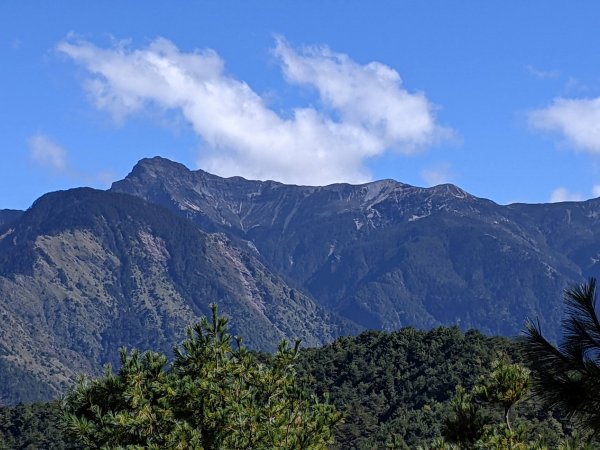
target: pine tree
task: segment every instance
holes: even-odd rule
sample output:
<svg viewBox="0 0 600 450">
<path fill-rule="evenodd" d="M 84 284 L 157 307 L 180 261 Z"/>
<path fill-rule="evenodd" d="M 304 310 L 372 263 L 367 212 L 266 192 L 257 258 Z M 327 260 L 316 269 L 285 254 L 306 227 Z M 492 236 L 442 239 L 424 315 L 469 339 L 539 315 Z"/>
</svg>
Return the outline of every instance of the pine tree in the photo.
<svg viewBox="0 0 600 450">
<path fill-rule="evenodd" d="M 169 368 L 166 356 L 153 352 L 121 351 L 122 366 L 115 375 L 109 366 L 101 379 L 82 380 L 65 399 L 66 422 L 68 430 L 88 448 L 114 448 L 121 447 L 157 449 L 161 448 L 196 449 L 325 449 L 333 440 L 333 426 L 342 419 L 330 404 L 320 402 L 305 393 L 296 378 L 295 363 L 298 353 L 299 341 L 292 347 L 282 340 L 276 354 L 268 362 L 261 362 L 242 345 L 241 338 L 234 339 L 227 331 L 227 319 L 218 315 L 217 308 L 213 305 L 211 322 L 205 319 L 188 330 L 187 339 L 175 351 L 175 360 Z"/>
</svg>

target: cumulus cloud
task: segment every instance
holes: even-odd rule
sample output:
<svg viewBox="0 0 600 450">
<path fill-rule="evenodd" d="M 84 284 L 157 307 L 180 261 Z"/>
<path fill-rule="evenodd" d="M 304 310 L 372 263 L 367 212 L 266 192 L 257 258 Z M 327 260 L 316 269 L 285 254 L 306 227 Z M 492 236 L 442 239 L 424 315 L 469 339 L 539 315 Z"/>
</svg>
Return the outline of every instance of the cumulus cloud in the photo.
<svg viewBox="0 0 600 450">
<path fill-rule="evenodd" d="M 420 174 L 422 178 L 428 186 L 433 186 L 442 184 L 449 183 L 453 175 L 452 172 L 450 163 L 443 163 L 434 167 L 422 170 Z"/>
<path fill-rule="evenodd" d="M 592 193 L 594 198 L 599 197 L 600 197 L 600 185 L 594 185 L 592 189 Z"/>
<path fill-rule="evenodd" d="M 539 130 L 558 133 L 571 145 L 578 149 L 592 153 L 600 153 L 600 98 L 585 98 L 575 99 L 557 98 L 547 107 L 529 112 L 529 122 L 532 127 Z"/>
<path fill-rule="evenodd" d="M 447 136 L 449 132 L 436 123 L 434 107 L 422 93 L 411 93 L 404 89 L 399 73 L 380 63 L 358 64 L 345 55 L 332 52 L 326 47 L 312 47 L 297 51 L 281 38 L 276 39 L 275 54 L 288 81 L 317 89 L 323 108 L 297 107 L 286 118 L 270 109 L 264 100 L 245 83 L 226 74 L 223 60 L 213 50 L 197 50 L 186 54 L 165 38 L 158 38 L 144 48 L 133 49 L 123 44 L 103 49 L 87 41 L 69 39 L 60 43 L 57 49 L 86 68 L 90 75 L 86 88 L 97 107 L 110 111 L 117 120 L 123 120 L 149 106 L 180 113 L 191 125 L 205 145 L 198 163 L 202 168 L 224 176 L 241 175 L 249 178 L 274 179 L 291 183 L 324 184 L 341 181 L 362 182 L 371 178 L 364 164 L 366 159 L 390 150 L 411 153 Z"/>
<path fill-rule="evenodd" d="M 299 54 L 282 38 L 277 38 L 275 52 L 281 61 L 284 74 L 287 80 L 294 83 L 312 86 L 318 90 L 321 99 L 326 106 L 339 111 L 344 122 L 359 125 L 375 134 L 387 144 L 405 152 L 412 152 L 421 145 L 429 142 L 445 132 L 434 121 L 433 106 L 422 93 L 410 93 L 402 87 L 402 81 L 399 74 L 390 67 L 377 62 L 361 65 L 351 60 L 347 55 L 334 53 L 326 47 L 307 47 Z"/>
<path fill-rule="evenodd" d="M 31 158 L 37 164 L 41 166 L 57 172 L 65 172 L 67 169 L 67 153 L 64 148 L 55 142 L 49 137 L 43 134 L 39 133 L 30 137 L 27 141 Z"/>
<path fill-rule="evenodd" d="M 553 203 L 558 202 L 575 201 L 579 201 L 583 200 L 582 194 L 569 191 L 566 187 L 557 187 L 552 193 L 550 197 L 550 202 Z"/>
</svg>

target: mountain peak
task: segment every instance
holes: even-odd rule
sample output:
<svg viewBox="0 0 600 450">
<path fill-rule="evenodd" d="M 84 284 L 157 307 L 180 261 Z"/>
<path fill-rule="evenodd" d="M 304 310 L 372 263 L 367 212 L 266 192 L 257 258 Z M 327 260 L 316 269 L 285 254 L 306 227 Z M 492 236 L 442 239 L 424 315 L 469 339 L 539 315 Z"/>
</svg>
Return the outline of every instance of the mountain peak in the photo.
<svg viewBox="0 0 600 450">
<path fill-rule="evenodd" d="M 128 176 L 137 175 L 144 173 L 155 177 L 158 173 L 181 172 L 189 172 L 189 169 L 183 164 L 158 156 L 141 159 L 133 168 L 131 172 Z"/>
<path fill-rule="evenodd" d="M 447 183 L 431 187 L 430 189 L 436 194 L 450 196 L 461 199 L 474 199 L 475 197 L 454 184 Z"/>
</svg>

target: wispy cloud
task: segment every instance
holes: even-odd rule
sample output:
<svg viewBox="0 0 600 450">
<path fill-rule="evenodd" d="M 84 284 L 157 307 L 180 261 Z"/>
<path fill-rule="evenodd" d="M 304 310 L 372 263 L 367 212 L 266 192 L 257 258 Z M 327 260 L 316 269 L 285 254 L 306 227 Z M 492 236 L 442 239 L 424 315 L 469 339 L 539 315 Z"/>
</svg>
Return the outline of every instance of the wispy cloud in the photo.
<svg viewBox="0 0 600 450">
<path fill-rule="evenodd" d="M 49 137 L 41 133 L 37 133 L 29 138 L 27 141 L 31 159 L 38 165 L 56 172 L 64 172 L 68 170 L 67 159 L 67 153 L 65 149 Z"/>
<path fill-rule="evenodd" d="M 117 177 L 113 171 L 107 170 L 90 171 L 82 170 L 70 163 L 67 150 L 52 138 L 45 134 L 41 133 L 37 133 L 27 139 L 30 159 L 39 167 L 50 172 L 54 175 L 80 183 L 101 188 L 107 188 Z"/>
<path fill-rule="evenodd" d="M 583 196 L 579 193 L 571 192 L 567 188 L 563 187 L 558 187 L 551 193 L 550 200 L 551 203 L 571 201 L 579 201 L 583 200 Z"/>
<path fill-rule="evenodd" d="M 441 184 L 449 183 L 453 175 L 450 163 L 442 163 L 430 168 L 425 169 L 420 172 L 421 177 L 425 182 L 429 186 L 433 186 Z"/>
<path fill-rule="evenodd" d="M 582 98 L 576 99 L 556 98 L 548 107 L 531 111 L 529 115 L 529 122 L 532 127 L 542 131 L 558 133 L 566 140 L 568 144 L 578 149 L 592 153 L 600 153 L 600 97 L 598 98 Z"/>
<path fill-rule="evenodd" d="M 435 107 L 423 93 L 412 93 L 404 88 L 399 73 L 382 63 L 358 64 L 346 55 L 333 52 L 326 47 L 308 47 L 297 51 L 281 38 L 277 38 L 274 52 L 287 80 L 292 83 L 316 89 L 323 107 L 296 107 L 289 117 L 284 117 L 268 107 L 265 101 L 244 82 L 226 74 L 223 61 L 214 50 L 198 50 L 188 53 L 181 51 L 169 41 L 160 37 L 144 48 L 132 49 L 125 44 L 103 49 L 87 41 L 70 38 L 58 45 L 58 50 L 85 67 L 91 76 L 85 85 L 97 108 L 109 110 L 118 121 L 151 106 L 167 111 L 178 111 L 190 124 L 205 145 L 199 160 L 200 167 L 224 176 L 237 175 L 262 179 L 270 178 L 292 183 L 325 184 L 339 181 L 362 182 L 371 179 L 365 164 L 366 159 L 391 150 L 410 154 L 450 135 L 451 131 L 440 126 L 435 119 Z"/>
<path fill-rule="evenodd" d="M 535 78 L 542 79 L 551 79 L 560 77 L 560 72 L 553 70 L 547 71 L 549 70 L 544 70 L 538 69 L 531 65 L 527 65 L 526 70 L 528 74 Z"/>
</svg>

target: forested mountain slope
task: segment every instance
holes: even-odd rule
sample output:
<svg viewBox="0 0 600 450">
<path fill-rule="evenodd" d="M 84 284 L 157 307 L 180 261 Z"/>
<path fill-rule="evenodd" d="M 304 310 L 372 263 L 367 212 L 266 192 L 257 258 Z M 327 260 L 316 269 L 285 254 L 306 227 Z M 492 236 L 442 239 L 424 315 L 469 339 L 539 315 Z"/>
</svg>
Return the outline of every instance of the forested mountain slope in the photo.
<svg viewBox="0 0 600 450">
<path fill-rule="evenodd" d="M 159 350 L 167 353 L 182 339 L 186 327 L 208 312 L 210 302 L 218 302 L 222 312 L 232 317 L 234 332 L 242 334 L 250 348 L 272 351 L 280 339 L 302 339 L 306 345 L 319 345 L 340 335 L 357 333 L 357 327 L 327 312 L 309 297 L 290 287 L 279 277 L 271 273 L 254 255 L 252 250 L 237 247 L 223 234 L 209 234 L 163 208 L 128 195 L 84 189 L 46 194 L 18 219 L 0 228 L 0 404 L 51 398 L 63 392 L 80 373 L 99 374 L 104 363 L 118 361 L 118 349 L 122 346 Z"/>
<path fill-rule="evenodd" d="M 300 360 L 300 373 L 309 378 L 308 387 L 319 396 L 327 396 L 336 407 L 345 414 L 345 421 L 337 427 L 335 449 L 383 449 L 395 438 L 401 445 L 393 448 L 414 448 L 444 434 L 444 424 L 452 414 L 451 401 L 459 385 L 469 389 L 483 376 L 489 373 L 493 361 L 503 355 L 511 355 L 513 360 L 520 361 L 519 348 L 515 340 L 498 337 L 488 337 L 473 329 L 463 334 L 457 327 L 440 327 L 427 332 L 409 327 L 393 332 L 365 332 L 355 337 L 340 338 L 325 347 L 303 350 Z M 559 415 L 538 405 L 534 396 L 528 394 L 528 399 L 520 403 L 514 414 L 516 424 L 524 425 L 530 437 L 543 436 L 549 448 L 556 448 L 556 442 L 565 435 L 566 428 L 556 419 Z M 501 422 L 502 410 L 493 405 L 479 402 L 489 422 Z"/>
<path fill-rule="evenodd" d="M 518 335 L 527 317 L 538 318 L 548 337 L 557 336 L 561 313 L 563 288 L 585 277 L 599 275 L 600 247 L 600 200 L 541 205 L 518 204 L 503 206 L 470 195 L 451 184 L 425 189 L 387 180 L 357 186 L 342 184 L 320 187 L 290 186 L 279 183 L 219 177 L 160 158 L 141 160 L 125 179 L 114 184 L 110 192 L 80 189 L 44 195 L 26 212 L 0 210 L 0 349 L 1 403 L 48 398 L 64 390 L 78 373 L 98 373 L 103 363 L 116 361 L 118 347 L 123 345 L 168 352 L 181 339 L 183 330 L 216 301 L 252 349 L 272 350 L 279 339 L 301 338 L 306 346 L 322 345 L 338 336 L 355 334 L 366 328 L 394 330 L 406 325 L 427 328 L 454 323 L 464 330 L 474 327 L 487 334 Z"/>
</svg>

